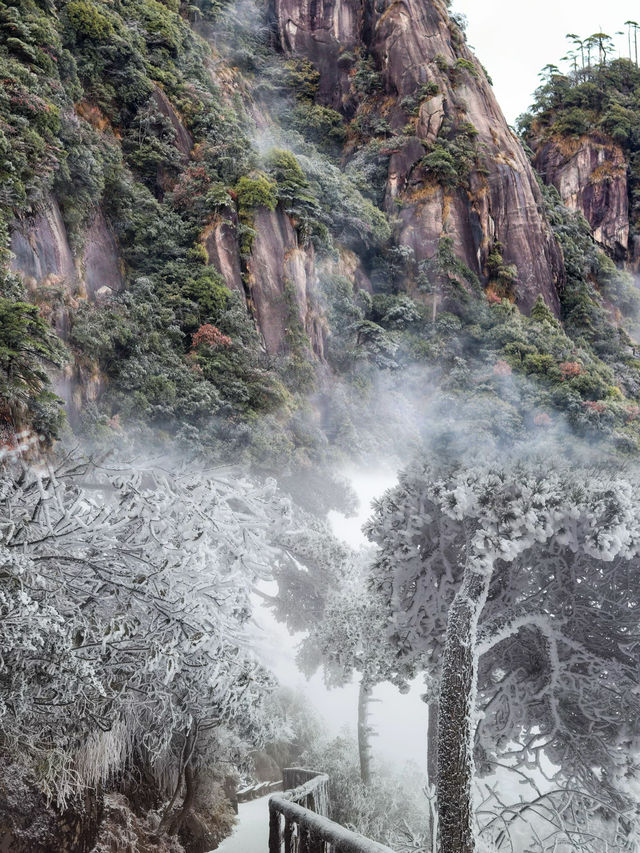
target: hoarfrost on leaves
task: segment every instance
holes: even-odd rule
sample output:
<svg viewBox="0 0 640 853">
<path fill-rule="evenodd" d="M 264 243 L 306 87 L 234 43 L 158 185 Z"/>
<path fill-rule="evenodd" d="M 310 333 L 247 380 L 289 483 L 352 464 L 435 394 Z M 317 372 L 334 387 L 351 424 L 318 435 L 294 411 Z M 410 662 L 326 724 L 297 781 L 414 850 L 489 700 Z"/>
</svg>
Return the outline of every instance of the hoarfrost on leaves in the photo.
<svg viewBox="0 0 640 853">
<path fill-rule="evenodd" d="M 250 594 L 256 579 L 269 576 L 281 553 L 276 541 L 290 529 L 291 509 L 270 483 L 255 483 L 230 471 L 169 470 L 150 465 L 111 467 L 71 455 L 55 466 L 33 467 L 17 457 L 3 459 L 0 480 L 0 725 L 5 750 L 43 767 L 42 782 L 47 793 L 63 804 L 78 787 L 103 781 L 135 754 L 169 787 L 183 763 L 187 742 L 194 762 L 262 740 L 273 727 L 262 702 L 273 687 L 273 678 L 253 659 L 244 629 L 251 613 Z"/>
</svg>

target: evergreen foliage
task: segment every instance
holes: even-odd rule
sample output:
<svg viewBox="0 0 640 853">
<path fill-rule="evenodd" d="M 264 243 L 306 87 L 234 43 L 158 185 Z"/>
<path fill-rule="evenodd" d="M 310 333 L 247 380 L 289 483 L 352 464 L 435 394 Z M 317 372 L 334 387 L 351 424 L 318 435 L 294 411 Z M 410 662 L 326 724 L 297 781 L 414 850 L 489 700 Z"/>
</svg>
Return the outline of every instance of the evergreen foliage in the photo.
<svg viewBox="0 0 640 853">
<path fill-rule="evenodd" d="M 535 101 L 530 110 L 518 119 L 519 129 L 529 143 L 548 138 L 574 138 L 589 134 L 605 142 L 612 141 L 621 146 L 628 162 L 631 221 L 635 231 L 640 227 L 640 69 L 632 60 L 620 58 L 576 69 L 565 74 L 553 65 L 548 68 L 542 84 L 535 94 Z"/>
</svg>

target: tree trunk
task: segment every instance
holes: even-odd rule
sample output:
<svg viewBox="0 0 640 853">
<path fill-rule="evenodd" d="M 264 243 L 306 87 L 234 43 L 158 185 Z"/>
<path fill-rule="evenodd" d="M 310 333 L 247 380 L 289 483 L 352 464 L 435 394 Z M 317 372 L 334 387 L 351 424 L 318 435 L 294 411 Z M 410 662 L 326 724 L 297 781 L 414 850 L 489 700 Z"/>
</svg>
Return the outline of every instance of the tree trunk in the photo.
<svg viewBox="0 0 640 853">
<path fill-rule="evenodd" d="M 172 828 L 176 825 L 177 818 L 173 813 L 173 808 L 182 788 L 184 779 L 186 784 L 186 767 L 190 763 L 192 756 L 198 729 L 197 724 L 194 723 L 188 733 L 186 733 L 178 772 L 178 776 L 175 789 L 169 803 L 166 807 L 159 826 L 159 831 L 167 831 L 171 833 L 177 832 L 177 829 Z M 183 806 L 178 817 L 178 827 L 182 820 L 182 816 L 185 811 Z"/>
<path fill-rule="evenodd" d="M 438 735 L 438 701 L 432 698 L 428 703 L 427 736 L 427 783 L 426 790 L 428 806 L 428 836 L 431 841 L 431 852 L 435 853 L 437 848 L 438 826 L 437 803 L 437 757 Z"/>
<path fill-rule="evenodd" d="M 475 853 L 472 823 L 472 796 L 474 723 L 473 719 L 477 675 L 474 651 L 478 620 L 487 596 L 490 575 L 481 575 L 467 568 L 461 587 L 454 599 L 449 613 L 441 682 L 438 718 L 437 793 L 440 840 L 440 853 Z"/>
<path fill-rule="evenodd" d="M 363 675 L 360 683 L 358 699 L 358 743 L 359 751 L 361 780 L 364 785 L 369 785 L 371 780 L 371 770 L 370 766 L 371 760 L 370 744 L 369 740 L 370 730 L 368 724 L 368 718 L 369 704 L 371 697 L 372 689 Z"/>
<path fill-rule="evenodd" d="M 437 781 L 437 757 L 438 735 L 438 702 L 432 699 L 428 704 L 427 739 L 427 781 L 428 785 L 436 785 Z"/>
<path fill-rule="evenodd" d="M 185 794 L 180 811 L 174 816 L 168 830 L 169 834 L 176 835 L 178 834 L 190 810 L 192 810 L 194 805 L 196 792 L 196 782 L 194 770 L 190 762 L 186 763 L 184 770 Z"/>
</svg>

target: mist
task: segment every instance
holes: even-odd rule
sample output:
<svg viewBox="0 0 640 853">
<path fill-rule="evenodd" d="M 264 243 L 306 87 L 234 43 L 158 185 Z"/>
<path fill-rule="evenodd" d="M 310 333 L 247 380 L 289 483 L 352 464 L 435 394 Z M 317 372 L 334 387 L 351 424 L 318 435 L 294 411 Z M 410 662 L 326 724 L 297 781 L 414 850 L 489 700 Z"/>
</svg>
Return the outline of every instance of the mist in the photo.
<svg viewBox="0 0 640 853">
<path fill-rule="evenodd" d="M 346 730 L 352 737 L 356 736 L 358 688 L 357 682 L 341 688 L 327 688 L 322 673 L 317 673 L 310 679 L 304 678 L 295 664 L 295 656 L 300 637 L 288 633 L 285 627 L 275 620 L 270 610 L 257 599 L 255 612 L 256 644 L 259 656 L 270 667 L 281 683 L 298 691 L 321 718 L 329 733 L 335 736 Z M 371 720 L 374 754 L 377 759 L 401 770 L 409 761 L 420 767 L 426 766 L 426 708 L 422 698 L 423 686 L 418 678 L 408 693 L 401 693 L 391 684 L 380 684 L 374 689 Z M 356 513 L 348 517 L 334 510 L 327 515 L 334 534 L 357 550 L 371 548 L 361 529 L 370 514 L 372 501 L 379 498 L 398 481 L 391 467 L 381 467 L 376 471 L 354 468 L 347 469 L 344 473 L 358 500 Z M 264 591 L 273 594 L 275 590 L 273 585 L 264 587 Z"/>
<path fill-rule="evenodd" d="M 0 848 L 15 853 L 572 853 L 636 853 L 640 848 L 640 178 L 640 27 L 628 2 L 523 6 L 436 0 L 323 0 L 196 0 L 192 3 L 113 0 L 12 1 L 0 16 L 0 738 Z"/>
</svg>

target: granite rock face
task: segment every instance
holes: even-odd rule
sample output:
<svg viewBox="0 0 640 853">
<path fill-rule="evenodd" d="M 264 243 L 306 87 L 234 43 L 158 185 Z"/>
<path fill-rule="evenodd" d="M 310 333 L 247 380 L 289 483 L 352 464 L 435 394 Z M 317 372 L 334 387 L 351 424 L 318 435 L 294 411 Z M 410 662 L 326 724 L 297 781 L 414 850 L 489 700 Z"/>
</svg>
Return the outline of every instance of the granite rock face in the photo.
<svg viewBox="0 0 640 853">
<path fill-rule="evenodd" d="M 364 1 L 351 0 L 272 0 L 271 16 L 278 35 L 279 46 L 285 53 L 305 55 L 320 72 L 319 98 L 322 102 L 349 115 L 353 113 L 356 103 L 352 93 L 349 52 L 360 47 L 368 16 Z"/>
<path fill-rule="evenodd" d="M 63 340 L 68 339 L 73 311 L 82 300 L 100 303 L 124 287 L 122 263 L 115 238 L 101 211 L 96 210 L 83 235 L 82 251 L 74 253 L 57 203 L 50 197 L 39 213 L 29 219 L 16 222 L 11 233 L 12 269 L 22 280 L 28 293 L 36 298 L 41 305 L 41 311 L 49 320 Z M 64 401 L 66 414 L 72 427 L 77 426 L 87 405 L 98 400 L 106 385 L 106 380 L 96 365 L 89 365 L 76 361 L 73 355 L 63 369 L 50 370 L 54 392 Z"/>
<path fill-rule="evenodd" d="M 27 288 L 63 283 L 70 287 L 76 282 L 76 270 L 66 231 L 59 208 L 55 200 L 51 200 L 41 211 L 30 219 L 16 223 L 11 235 L 11 251 L 14 256 L 11 262 L 11 269 L 22 277 Z"/>
<path fill-rule="evenodd" d="M 245 297 L 239 253 L 239 248 L 236 230 L 237 224 L 237 217 L 231 213 L 227 216 L 216 218 L 207 226 L 201 235 L 201 243 L 205 250 L 208 263 L 214 266 L 224 278 L 227 287 L 240 293 Z"/>
<path fill-rule="evenodd" d="M 313 247 L 303 248 L 299 245 L 295 231 L 287 215 L 278 210 L 272 211 L 263 209 L 256 212 L 254 224 L 256 236 L 247 268 L 247 288 L 249 302 L 264 340 L 267 354 L 275 355 L 285 352 L 298 330 L 304 330 L 309 340 L 312 349 L 317 358 L 324 359 L 327 333 L 326 323 L 318 301 L 318 284 Z"/>
<path fill-rule="evenodd" d="M 11 235 L 11 250 L 14 256 L 11 262 L 11 269 L 21 277 L 28 291 L 41 287 L 60 287 L 67 294 L 75 297 L 95 299 L 112 292 L 119 292 L 124 286 L 120 257 L 115 239 L 102 213 L 98 209 L 84 232 L 82 253 L 74 253 L 57 202 L 50 197 L 36 215 L 26 220 L 15 222 Z"/>
<path fill-rule="evenodd" d="M 169 99 L 160 87 L 156 87 L 152 95 L 153 101 L 158 112 L 170 122 L 174 135 L 174 144 L 186 162 L 188 161 L 193 145 L 193 139 L 185 127 L 177 111 Z"/>
<path fill-rule="evenodd" d="M 556 187 L 565 205 L 582 213 L 593 229 L 594 237 L 616 260 L 626 260 L 629 250 L 629 204 L 626 160 L 622 148 L 603 136 L 590 135 L 574 139 L 549 139 L 536 150 L 534 162 L 545 182 Z"/>
<path fill-rule="evenodd" d="M 307 56 L 321 72 L 319 99 L 349 116 L 358 111 L 357 96 L 352 83 L 356 55 L 370 55 L 384 83 L 379 108 L 396 134 L 411 120 L 402 103 L 408 97 L 419 95 L 426 83 L 438 94 L 422 99 L 415 122 L 415 137 L 408 137 L 402 151 L 391 158 L 387 196 L 388 210 L 400 215 L 396 241 L 413 247 L 419 260 L 432 254 L 442 235 L 453 237 L 456 253 L 486 282 L 486 261 L 494 244 L 500 242 L 505 263 L 517 265 L 516 301 L 527 311 L 540 293 L 555 312 L 559 307 L 558 292 L 563 283 L 562 256 L 543 214 L 541 196 L 532 167 L 518 139 L 507 124 L 481 65 L 469 50 L 441 0 L 302 0 L 272 0 L 272 18 L 280 50 Z M 445 121 L 454 126 L 469 122 L 477 133 L 477 146 L 482 155 L 482 168 L 473 169 L 466 186 L 444 187 L 421 161 Z"/>
<path fill-rule="evenodd" d="M 80 279 L 84 282 L 86 296 L 91 299 L 99 298 L 104 295 L 121 291 L 124 286 L 122 267 L 116 242 L 114 237 L 102 213 L 97 211 L 94 218 L 86 232 L 84 239 L 84 247 L 80 272 Z"/>
</svg>

